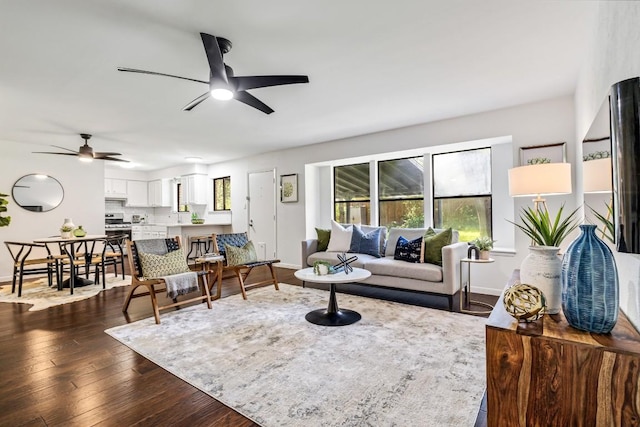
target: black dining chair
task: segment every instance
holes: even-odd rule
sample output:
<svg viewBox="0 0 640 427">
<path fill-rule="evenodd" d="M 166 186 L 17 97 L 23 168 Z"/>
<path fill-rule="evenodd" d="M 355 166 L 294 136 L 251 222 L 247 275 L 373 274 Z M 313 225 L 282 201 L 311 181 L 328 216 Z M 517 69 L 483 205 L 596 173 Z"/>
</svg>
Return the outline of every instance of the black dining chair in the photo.
<svg viewBox="0 0 640 427">
<path fill-rule="evenodd" d="M 57 260 L 55 260 L 47 246 L 43 244 L 23 242 L 18 242 L 4 241 L 13 261 L 12 288 L 12 293 L 15 293 L 16 283 L 18 286 L 18 297 L 22 296 L 23 278 L 26 275 L 42 275 L 46 273 L 49 287 L 53 285 L 54 272 L 58 280 Z"/>
</svg>

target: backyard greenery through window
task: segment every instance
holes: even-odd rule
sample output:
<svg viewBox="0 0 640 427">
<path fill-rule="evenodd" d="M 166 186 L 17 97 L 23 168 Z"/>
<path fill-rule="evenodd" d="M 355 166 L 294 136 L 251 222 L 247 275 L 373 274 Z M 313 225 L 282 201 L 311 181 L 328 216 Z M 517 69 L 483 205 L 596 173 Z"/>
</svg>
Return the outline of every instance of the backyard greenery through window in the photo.
<svg viewBox="0 0 640 427">
<path fill-rule="evenodd" d="M 188 205 L 184 203 L 184 187 L 181 183 L 177 183 L 176 186 L 176 195 L 177 199 L 176 201 L 177 211 L 180 212 L 189 212 Z"/>
<path fill-rule="evenodd" d="M 363 163 L 352 165 L 334 167 L 334 220 L 341 223 L 355 223 L 370 224 L 370 198 L 369 163 Z"/>
<path fill-rule="evenodd" d="M 491 158 L 491 149 L 487 148 L 477 149 L 432 155 L 433 191 L 434 210 L 433 214 L 434 226 L 438 228 L 446 228 L 450 227 L 459 231 L 460 235 L 460 241 L 469 241 L 482 236 L 492 236 Z"/>
<path fill-rule="evenodd" d="M 226 177 L 213 179 L 214 203 L 214 211 L 231 210 L 231 201 L 230 176 Z"/>
<path fill-rule="evenodd" d="M 424 157 L 419 157 L 389 160 L 378 162 L 379 215 L 379 224 L 389 227 L 416 228 L 424 227 Z"/>
</svg>

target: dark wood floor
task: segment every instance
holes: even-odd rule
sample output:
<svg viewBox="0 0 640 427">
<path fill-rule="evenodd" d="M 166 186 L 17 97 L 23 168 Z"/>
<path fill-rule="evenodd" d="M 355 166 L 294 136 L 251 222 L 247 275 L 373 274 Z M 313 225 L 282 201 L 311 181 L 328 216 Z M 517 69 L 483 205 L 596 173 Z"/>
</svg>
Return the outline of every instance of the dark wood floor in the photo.
<svg viewBox="0 0 640 427">
<path fill-rule="evenodd" d="M 26 304 L 0 304 L 0 426 L 78 426 L 101 425 L 109 426 L 142 425 L 158 426 L 166 425 L 242 427 L 256 424 L 159 367 L 104 333 L 105 329 L 153 316 L 148 299 L 140 298 L 133 301 L 126 317 L 121 311 L 121 305 L 127 291 L 126 286 L 105 291 L 89 299 L 30 313 Z M 282 283 L 301 284 L 293 275 L 293 270 L 277 268 L 278 278 Z M 237 283 L 227 278 L 223 284 L 223 297 L 239 293 Z M 481 409 L 477 425 L 481 425 L 484 417 Z M 496 297 L 483 297 L 484 301 L 495 302 Z"/>
</svg>

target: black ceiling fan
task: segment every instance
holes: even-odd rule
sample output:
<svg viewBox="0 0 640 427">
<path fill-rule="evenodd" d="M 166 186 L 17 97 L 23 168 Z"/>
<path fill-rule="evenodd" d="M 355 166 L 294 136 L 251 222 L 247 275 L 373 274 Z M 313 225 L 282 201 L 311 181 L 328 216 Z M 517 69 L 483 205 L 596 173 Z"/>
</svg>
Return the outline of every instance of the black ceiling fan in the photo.
<svg viewBox="0 0 640 427">
<path fill-rule="evenodd" d="M 64 147 L 53 145 L 51 146 L 58 148 L 69 151 L 70 152 L 33 152 L 35 153 L 48 154 L 72 156 L 76 156 L 83 160 L 91 161 L 91 160 L 95 159 L 111 161 L 128 162 L 130 161 L 118 158 L 112 156 L 120 156 L 120 153 L 110 152 L 94 152 L 92 147 L 88 145 L 88 141 L 93 135 L 83 133 L 79 135 L 84 139 L 84 145 L 80 146 L 77 152 Z"/>
<path fill-rule="evenodd" d="M 171 77 L 210 85 L 209 90 L 186 105 L 182 110 L 190 111 L 210 96 L 219 99 L 225 100 L 233 98 L 245 104 L 255 108 L 267 114 L 272 114 L 274 110 L 246 91 L 252 89 L 265 87 L 309 82 L 308 76 L 302 75 L 278 75 L 256 76 L 234 76 L 233 69 L 223 62 L 223 55 L 231 50 L 232 45 L 229 40 L 204 33 L 200 33 L 209 65 L 210 71 L 209 81 L 200 80 L 168 74 L 131 68 L 119 67 L 119 71 Z"/>
</svg>

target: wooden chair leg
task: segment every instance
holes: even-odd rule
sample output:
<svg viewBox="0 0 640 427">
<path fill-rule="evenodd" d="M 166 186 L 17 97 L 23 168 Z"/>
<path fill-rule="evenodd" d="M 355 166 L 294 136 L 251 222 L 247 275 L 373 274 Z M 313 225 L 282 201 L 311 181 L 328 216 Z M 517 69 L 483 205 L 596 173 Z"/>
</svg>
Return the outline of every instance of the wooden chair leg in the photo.
<svg viewBox="0 0 640 427">
<path fill-rule="evenodd" d="M 240 269 L 235 269 L 234 271 L 238 280 L 240 287 L 241 292 L 244 300 L 248 299 L 247 298 L 244 282 Z"/>
<path fill-rule="evenodd" d="M 206 274 L 203 275 L 199 277 L 202 281 L 202 289 L 206 297 L 206 301 L 208 309 L 212 309 L 211 301 L 211 297 L 207 280 Z"/>
<path fill-rule="evenodd" d="M 135 287 L 133 284 L 126 298 L 125 299 L 122 309 L 122 312 L 127 312 L 128 308 L 135 290 L 136 290 L 138 286 L 136 285 Z"/>
<path fill-rule="evenodd" d="M 268 264 L 268 266 L 271 272 L 271 274 L 273 281 L 274 286 L 276 290 L 279 290 L 278 282 L 275 269 L 274 268 L 273 264 Z"/>
<path fill-rule="evenodd" d="M 149 285 L 151 286 L 148 286 L 151 299 L 151 302 L 154 314 L 155 322 L 156 324 L 160 324 L 160 316 L 156 294 L 153 285 Z"/>
</svg>

